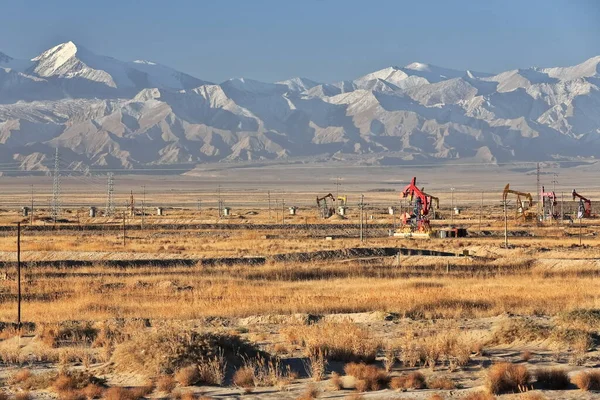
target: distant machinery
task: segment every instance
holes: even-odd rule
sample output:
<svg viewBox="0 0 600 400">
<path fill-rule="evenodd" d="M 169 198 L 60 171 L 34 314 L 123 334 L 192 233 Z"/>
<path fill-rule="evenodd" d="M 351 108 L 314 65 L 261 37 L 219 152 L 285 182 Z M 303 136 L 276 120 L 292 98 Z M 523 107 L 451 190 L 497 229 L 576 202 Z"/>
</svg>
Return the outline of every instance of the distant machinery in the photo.
<svg viewBox="0 0 600 400">
<path fill-rule="evenodd" d="M 330 193 L 322 197 L 317 196 L 316 201 L 320 216 L 325 219 L 330 217 L 335 214 L 335 209 L 333 204 L 336 200 L 334 196 Z M 331 204 L 328 203 L 328 199 L 331 199 Z"/>
<path fill-rule="evenodd" d="M 591 218 L 592 213 L 591 204 L 591 200 L 588 199 L 576 192 L 576 190 L 572 190 L 572 196 L 573 200 L 579 199 L 577 214 L 577 218 Z"/>
<path fill-rule="evenodd" d="M 341 216 L 345 216 L 347 208 L 347 196 L 337 196 L 338 208 L 338 214 Z"/>
<path fill-rule="evenodd" d="M 510 189 L 509 183 L 504 187 L 503 196 L 503 202 L 507 202 L 508 194 L 513 194 L 517 196 L 517 204 L 515 218 L 518 219 L 526 219 L 527 215 L 527 210 L 533 206 L 533 199 L 530 193 L 522 192 Z"/>
<path fill-rule="evenodd" d="M 393 235 L 397 236 L 420 237 L 430 237 L 432 232 L 430 224 L 429 215 L 433 208 L 433 204 L 439 209 L 439 199 L 426 193 L 416 185 L 416 177 L 413 177 L 411 181 L 403 190 L 401 194 L 402 198 L 409 198 L 409 201 L 412 206 L 412 211 L 403 214 L 402 219 L 404 227 Z"/>
<path fill-rule="evenodd" d="M 545 192 L 544 186 L 542 186 L 540 194 L 542 210 L 542 214 L 541 216 L 542 220 L 551 220 L 558 219 L 559 215 L 557 208 L 557 199 L 556 195 L 554 191 L 549 192 Z"/>
</svg>

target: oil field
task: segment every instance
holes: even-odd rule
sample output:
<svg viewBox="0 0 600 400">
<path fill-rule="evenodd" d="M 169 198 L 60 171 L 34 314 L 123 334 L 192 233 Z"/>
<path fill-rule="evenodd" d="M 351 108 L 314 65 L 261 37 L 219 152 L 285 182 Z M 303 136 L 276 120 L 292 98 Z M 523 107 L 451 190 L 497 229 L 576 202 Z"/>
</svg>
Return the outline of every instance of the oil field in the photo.
<svg viewBox="0 0 600 400">
<path fill-rule="evenodd" d="M 568 168 L 532 163 L 474 172 L 469 167 L 441 168 L 300 168 L 276 166 L 259 168 L 212 167 L 193 176 L 143 176 L 78 173 L 57 168 L 50 176 L 0 178 L 0 255 L 2 264 L 0 356 L 5 395 L 20 398 L 82 398 L 137 399 L 141 398 L 382 399 L 594 398 L 600 384 L 598 338 L 600 324 L 597 198 L 600 187 L 594 187 L 593 166 Z"/>
</svg>

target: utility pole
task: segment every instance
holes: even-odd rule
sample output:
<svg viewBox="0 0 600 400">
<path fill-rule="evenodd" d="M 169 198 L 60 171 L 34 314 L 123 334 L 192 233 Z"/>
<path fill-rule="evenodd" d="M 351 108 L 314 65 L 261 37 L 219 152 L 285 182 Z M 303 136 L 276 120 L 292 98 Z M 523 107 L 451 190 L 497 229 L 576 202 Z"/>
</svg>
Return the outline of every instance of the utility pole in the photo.
<svg viewBox="0 0 600 400">
<path fill-rule="evenodd" d="M 282 199 L 282 225 L 286 224 L 285 223 L 285 201 L 286 200 Z"/>
<path fill-rule="evenodd" d="M 581 248 L 582 244 L 582 218 L 579 218 L 579 245 Z"/>
<path fill-rule="evenodd" d="M 21 327 L 21 303 L 22 299 L 21 290 L 21 256 L 20 258 L 21 252 L 21 224 L 20 221 L 17 225 L 17 293 L 17 328 L 20 329 Z"/>
<path fill-rule="evenodd" d="M 454 213 L 454 192 L 455 188 L 453 187 L 450 188 L 451 192 L 451 224 L 453 227 Z"/>
<path fill-rule="evenodd" d="M 109 217 L 114 215 L 115 208 L 114 205 L 114 177 L 113 173 L 109 173 L 108 175 L 107 188 L 107 201 L 105 211 L 105 216 Z"/>
<path fill-rule="evenodd" d="M 339 196 L 339 187 L 341 183 L 340 182 L 341 178 L 338 176 L 336 179 L 336 201 Z"/>
<path fill-rule="evenodd" d="M 145 210 L 144 208 L 145 204 L 146 186 L 144 185 L 142 185 L 143 193 L 142 205 L 141 209 L 142 213 L 141 226 L 142 230 L 144 229 L 145 215 Z"/>
<path fill-rule="evenodd" d="M 31 188 L 31 212 L 30 221 L 30 225 L 33 225 L 34 219 L 34 187 L 32 183 Z"/>
<path fill-rule="evenodd" d="M 56 224 L 60 211 L 60 205 L 59 201 L 60 191 L 60 176 L 59 161 L 59 157 L 58 146 L 55 150 L 55 161 L 53 177 L 53 188 L 52 207 L 51 214 L 53 222 Z"/>
<path fill-rule="evenodd" d="M 360 216 L 360 241 L 363 242 L 364 240 L 364 227 L 363 220 L 365 203 L 364 202 L 364 194 L 361 194 L 361 200 L 359 204 Z"/>
<path fill-rule="evenodd" d="M 123 245 L 125 248 L 126 242 L 126 212 L 124 209 L 122 217 L 122 223 L 123 241 Z"/>
</svg>

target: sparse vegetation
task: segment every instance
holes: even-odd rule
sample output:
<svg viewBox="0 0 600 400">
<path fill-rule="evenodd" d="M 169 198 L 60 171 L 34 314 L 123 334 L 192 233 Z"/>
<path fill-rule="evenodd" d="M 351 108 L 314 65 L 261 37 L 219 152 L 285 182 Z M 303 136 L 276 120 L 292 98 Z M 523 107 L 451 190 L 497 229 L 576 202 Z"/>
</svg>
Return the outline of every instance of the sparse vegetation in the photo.
<svg viewBox="0 0 600 400">
<path fill-rule="evenodd" d="M 577 373 L 573 378 L 572 382 L 580 389 L 586 391 L 596 391 L 600 390 L 600 371 L 596 370 L 588 370 Z"/>
<path fill-rule="evenodd" d="M 372 391 L 376 391 L 386 387 L 389 382 L 389 377 L 387 372 L 383 369 L 378 368 L 373 365 L 367 365 L 363 363 L 349 363 L 344 366 L 344 371 L 346 375 L 354 377 L 356 390 L 360 392 Z"/>
<path fill-rule="evenodd" d="M 552 390 L 563 390 L 567 388 L 570 384 L 569 376 L 566 371 L 562 368 L 542 368 L 537 370 L 535 374 L 537 382 L 540 385 L 544 388 Z"/>
<path fill-rule="evenodd" d="M 527 390 L 531 379 L 530 373 L 525 366 L 505 362 L 501 362 L 491 366 L 488 371 L 486 385 L 489 391 L 494 394 L 508 393 L 523 392 Z"/>
</svg>

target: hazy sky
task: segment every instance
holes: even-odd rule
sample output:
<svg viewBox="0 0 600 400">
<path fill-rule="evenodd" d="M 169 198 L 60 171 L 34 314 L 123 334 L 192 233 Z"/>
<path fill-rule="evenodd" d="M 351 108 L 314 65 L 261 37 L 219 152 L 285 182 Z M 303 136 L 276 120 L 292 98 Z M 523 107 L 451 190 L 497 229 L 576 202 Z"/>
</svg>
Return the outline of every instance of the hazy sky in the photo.
<svg viewBox="0 0 600 400">
<path fill-rule="evenodd" d="M 97 53 L 125 60 L 145 59 L 163 63 L 202 79 L 219 82 L 231 77 L 242 77 L 271 81 L 301 76 L 321 81 L 349 79 L 392 65 L 403 65 L 417 61 L 453 68 L 489 72 L 496 72 L 519 67 L 573 65 L 600 54 L 600 0 L 468 0 L 413 1 L 302 0 L 101 0 L 3 1 L 0 29 L 0 51 L 17 58 L 30 58 L 53 45 L 72 39 Z"/>
</svg>

